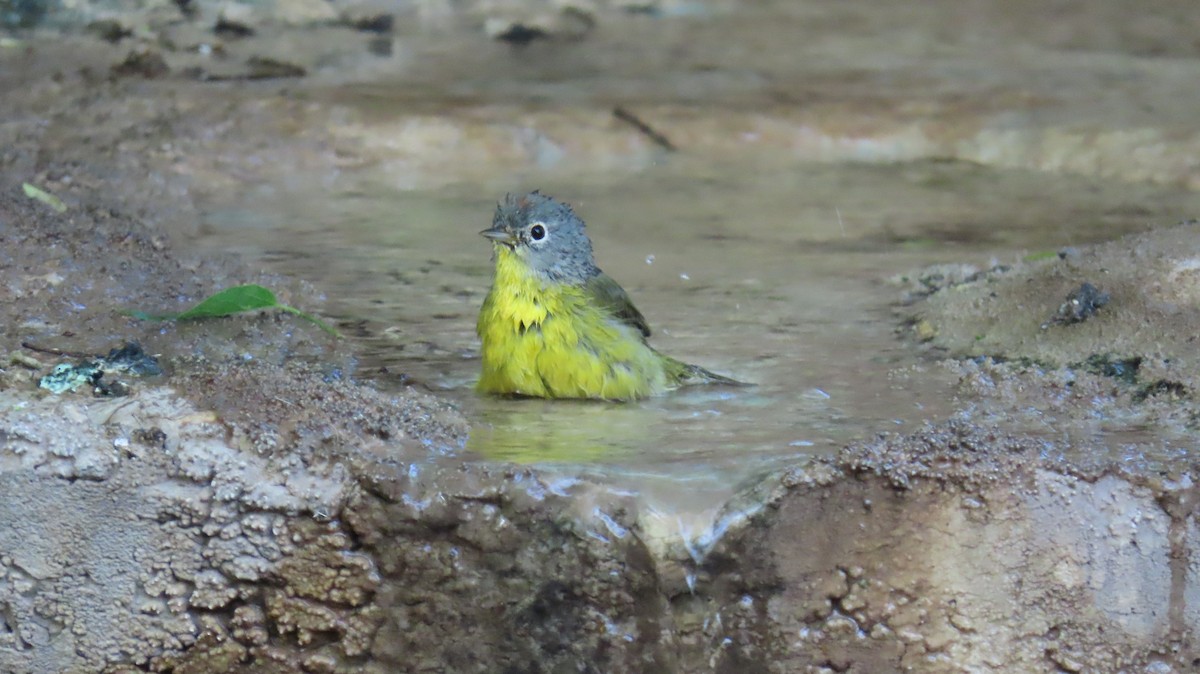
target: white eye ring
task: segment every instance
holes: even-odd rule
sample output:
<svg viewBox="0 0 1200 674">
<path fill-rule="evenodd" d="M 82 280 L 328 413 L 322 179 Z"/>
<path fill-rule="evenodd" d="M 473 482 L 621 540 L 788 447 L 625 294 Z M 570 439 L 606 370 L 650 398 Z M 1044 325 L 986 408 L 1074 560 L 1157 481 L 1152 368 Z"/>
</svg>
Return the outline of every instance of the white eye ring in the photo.
<svg viewBox="0 0 1200 674">
<path fill-rule="evenodd" d="M 548 232 L 544 224 L 540 222 L 534 222 L 529 229 L 529 235 L 532 241 L 541 241 L 547 236 Z"/>
</svg>

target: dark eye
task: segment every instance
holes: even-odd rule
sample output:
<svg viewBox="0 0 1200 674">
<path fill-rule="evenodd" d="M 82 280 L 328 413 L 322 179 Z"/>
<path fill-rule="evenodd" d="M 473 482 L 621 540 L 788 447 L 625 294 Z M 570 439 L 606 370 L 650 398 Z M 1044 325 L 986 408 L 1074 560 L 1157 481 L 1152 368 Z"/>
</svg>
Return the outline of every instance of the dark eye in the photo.
<svg viewBox="0 0 1200 674">
<path fill-rule="evenodd" d="M 530 228 L 529 232 L 532 239 L 536 241 L 541 240 L 546 236 L 546 232 L 545 227 L 541 224 L 535 224 Z"/>
</svg>

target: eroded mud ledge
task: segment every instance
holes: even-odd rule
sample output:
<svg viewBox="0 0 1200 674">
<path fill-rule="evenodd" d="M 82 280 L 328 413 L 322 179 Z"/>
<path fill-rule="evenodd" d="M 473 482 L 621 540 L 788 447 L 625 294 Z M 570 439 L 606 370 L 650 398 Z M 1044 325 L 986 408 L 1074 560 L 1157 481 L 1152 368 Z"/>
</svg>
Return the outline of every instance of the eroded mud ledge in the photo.
<svg viewBox="0 0 1200 674">
<path fill-rule="evenodd" d="M 703 549 L 696 540 L 645 541 L 636 499 L 593 484 L 549 485 L 532 469 L 430 460 L 405 444 L 404 418 L 438 409 L 423 399 L 386 400 L 273 366 L 242 366 L 202 375 L 214 381 L 251 377 L 253 389 L 217 385 L 214 393 L 241 404 L 264 381 L 280 384 L 306 413 L 240 422 L 198 407 L 167 388 L 151 388 L 122 401 L 48 401 L 8 407 L 4 417 L 3 585 L 4 627 L 0 664 L 7 671 L 344 672 L 428 671 L 781 672 L 794 671 L 1117 671 L 1181 671 L 1190 665 L 1197 612 L 1195 491 L 1187 474 L 1173 480 L 1115 469 L 1084 473 L 1043 458 L 1048 443 L 974 431 L 958 423 L 845 451 L 837 460 L 809 465 L 757 485 L 729 507 L 722 536 Z M 245 441 L 266 425 L 336 433 L 315 446 L 288 432 L 269 450 Z M 367 420 L 355 433 L 340 424 L 350 410 Z M 184 390 L 196 381 L 178 376 L 172 383 Z"/>
</svg>

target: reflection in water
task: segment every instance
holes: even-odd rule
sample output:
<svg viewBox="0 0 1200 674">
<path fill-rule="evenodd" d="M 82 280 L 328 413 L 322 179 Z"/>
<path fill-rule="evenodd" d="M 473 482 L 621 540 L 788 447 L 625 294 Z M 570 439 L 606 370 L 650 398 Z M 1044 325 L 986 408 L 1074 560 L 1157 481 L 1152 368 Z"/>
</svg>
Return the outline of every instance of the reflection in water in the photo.
<svg viewBox="0 0 1200 674">
<path fill-rule="evenodd" d="M 523 463 L 602 464 L 633 466 L 646 469 L 684 459 L 718 461 L 726 454 L 742 462 L 737 450 L 752 454 L 772 446 L 777 430 L 754 424 L 760 411 L 776 405 L 772 398 L 750 389 L 692 387 L 661 398 L 625 404 L 584 401 L 565 401 L 481 397 L 475 409 L 476 426 L 466 448 L 489 458 Z M 656 444 L 669 437 L 670 445 Z M 803 426 L 799 418 L 790 423 Z"/>
<path fill-rule="evenodd" d="M 483 403 L 467 444 L 467 449 L 487 458 L 521 463 L 570 464 L 623 463 L 637 458 L 638 447 L 643 444 L 656 421 L 654 412 L 639 405 L 615 405 L 588 401 L 518 400 L 496 400 Z"/>
<path fill-rule="evenodd" d="M 469 414 L 474 423 L 466 449 L 492 460 L 536 464 L 545 472 L 570 477 L 586 477 L 639 493 L 645 507 L 643 525 L 654 529 L 656 536 L 691 538 L 706 535 L 721 507 L 736 491 L 774 469 L 804 460 L 818 443 L 824 451 L 834 446 L 827 433 L 835 431 L 834 424 L 813 422 L 831 418 L 830 411 L 814 407 L 778 426 L 760 423 L 761 412 L 779 407 L 773 395 L 753 389 L 723 389 L 696 387 L 659 398 L 629 404 L 532 399 L 475 398 Z M 781 446 L 777 437 L 785 425 L 797 433 L 806 426 L 812 434 L 825 425 L 826 434 L 820 443 L 802 440 Z"/>
</svg>

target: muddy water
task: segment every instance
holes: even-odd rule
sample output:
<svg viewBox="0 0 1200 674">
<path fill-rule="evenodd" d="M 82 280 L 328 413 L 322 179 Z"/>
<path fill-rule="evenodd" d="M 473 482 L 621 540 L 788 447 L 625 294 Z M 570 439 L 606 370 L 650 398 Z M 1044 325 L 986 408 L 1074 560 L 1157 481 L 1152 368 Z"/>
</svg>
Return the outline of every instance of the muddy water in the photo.
<svg viewBox="0 0 1200 674">
<path fill-rule="evenodd" d="M 271 268 L 308 279 L 329 292 L 330 312 L 346 323 L 365 354 L 360 373 L 384 386 L 423 385 L 455 400 L 474 423 L 467 451 L 482 458 L 538 463 L 570 478 L 593 475 L 643 493 L 653 506 L 664 511 L 708 509 L 755 476 L 884 430 L 911 430 L 927 419 L 944 418 L 954 410 L 954 380 L 898 337 L 892 307 L 900 292 L 883 280 L 934 262 L 963 261 L 985 266 L 1038 252 L 1105 239 L 1200 210 L 1200 199 L 1191 193 L 1015 172 L 999 172 L 961 163 L 768 167 L 695 165 L 678 156 L 665 156 L 662 164 L 636 174 L 567 181 L 538 175 L 419 193 L 394 190 L 384 172 L 294 177 L 287 186 L 261 187 L 206 209 L 201 245 L 236 251 Z M 651 343 L 666 353 L 758 385 L 747 389 L 697 388 L 634 404 L 494 399 L 472 392 L 478 365 L 474 318 L 490 282 L 490 245 L 475 233 L 489 225 L 495 202 L 504 192 L 536 188 L 569 201 L 588 223 L 600 266 L 625 286 L 656 331 Z"/>
</svg>

